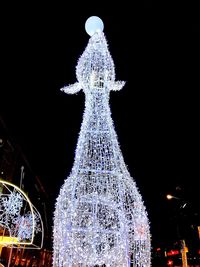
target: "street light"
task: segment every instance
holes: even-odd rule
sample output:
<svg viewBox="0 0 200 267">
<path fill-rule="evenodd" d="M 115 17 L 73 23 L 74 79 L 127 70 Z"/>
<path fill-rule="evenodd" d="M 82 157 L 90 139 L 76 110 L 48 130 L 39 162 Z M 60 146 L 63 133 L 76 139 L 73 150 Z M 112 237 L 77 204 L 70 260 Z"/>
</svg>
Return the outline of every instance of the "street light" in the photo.
<svg viewBox="0 0 200 267">
<path fill-rule="evenodd" d="M 170 194 L 167 194 L 166 197 L 169 201 L 170 200 L 174 198 L 175 199 L 181 199 Z"/>
<path fill-rule="evenodd" d="M 187 260 L 187 256 L 188 248 L 186 247 L 185 240 L 180 240 L 181 242 L 181 247 L 182 261 L 183 267 L 187 267 L 188 265 Z M 170 194 L 167 194 L 166 197 L 168 200 L 175 199 L 181 200 L 181 199 L 177 197 Z M 181 204 L 181 208 L 186 208 L 184 207 L 188 204 L 186 203 L 185 202 L 182 206 Z"/>
</svg>

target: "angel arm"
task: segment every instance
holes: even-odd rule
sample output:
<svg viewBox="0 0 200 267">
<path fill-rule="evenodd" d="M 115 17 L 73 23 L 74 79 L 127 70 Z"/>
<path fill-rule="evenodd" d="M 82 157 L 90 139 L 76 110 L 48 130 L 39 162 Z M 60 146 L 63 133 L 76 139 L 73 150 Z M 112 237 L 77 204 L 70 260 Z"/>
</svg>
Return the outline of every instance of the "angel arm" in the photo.
<svg viewBox="0 0 200 267">
<path fill-rule="evenodd" d="M 114 91 L 118 91 L 122 89 L 125 84 L 125 81 L 114 81 L 116 82 L 112 82 L 112 84 L 110 84 L 109 88 L 110 86 L 110 90 Z"/>
<path fill-rule="evenodd" d="M 60 89 L 62 91 L 68 94 L 74 94 L 80 91 L 82 88 L 81 84 L 78 82 L 75 83 L 71 85 L 66 86 Z"/>
</svg>

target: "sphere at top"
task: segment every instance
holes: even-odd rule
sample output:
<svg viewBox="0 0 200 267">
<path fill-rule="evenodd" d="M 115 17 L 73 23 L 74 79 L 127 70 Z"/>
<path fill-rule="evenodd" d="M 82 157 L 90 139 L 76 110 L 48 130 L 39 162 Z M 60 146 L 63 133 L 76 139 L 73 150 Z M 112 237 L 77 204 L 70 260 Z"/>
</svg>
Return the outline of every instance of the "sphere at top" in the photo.
<svg viewBox="0 0 200 267">
<path fill-rule="evenodd" d="M 92 16 L 90 17 L 86 20 L 85 27 L 86 32 L 91 36 L 96 32 L 101 31 L 103 31 L 104 27 L 103 21 L 98 17 L 96 16 Z"/>
</svg>

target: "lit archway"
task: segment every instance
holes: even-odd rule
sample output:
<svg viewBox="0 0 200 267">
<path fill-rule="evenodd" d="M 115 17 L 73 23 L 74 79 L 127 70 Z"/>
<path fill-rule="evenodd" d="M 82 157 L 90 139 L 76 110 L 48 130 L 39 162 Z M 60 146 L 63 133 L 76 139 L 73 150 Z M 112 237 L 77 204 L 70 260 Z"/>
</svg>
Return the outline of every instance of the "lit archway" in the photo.
<svg viewBox="0 0 200 267">
<path fill-rule="evenodd" d="M 43 241 L 44 231 L 42 219 L 40 214 L 36 208 L 34 207 L 29 198 L 19 187 L 7 181 L 0 180 L 0 189 L 1 187 L 0 196 L 0 247 L 7 247 L 11 246 L 14 247 L 18 247 L 23 246 L 23 248 L 41 248 L 43 245 Z"/>
</svg>

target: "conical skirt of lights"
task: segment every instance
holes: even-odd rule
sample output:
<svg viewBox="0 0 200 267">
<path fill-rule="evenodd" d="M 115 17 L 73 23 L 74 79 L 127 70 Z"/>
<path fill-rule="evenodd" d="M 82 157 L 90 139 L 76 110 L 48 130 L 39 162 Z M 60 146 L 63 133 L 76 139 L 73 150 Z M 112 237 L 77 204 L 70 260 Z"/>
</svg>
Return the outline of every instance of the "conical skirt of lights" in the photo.
<svg viewBox="0 0 200 267">
<path fill-rule="evenodd" d="M 77 145 L 73 167 L 69 176 L 64 182 L 56 202 L 54 216 L 53 243 L 53 267 L 93 267 L 97 266 L 114 267 L 150 267 L 150 230 L 148 218 L 142 198 L 133 179 L 130 175 L 125 164 L 119 145 L 111 116 L 109 104 L 109 94 L 111 90 L 116 91 L 121 89 L 125 83 L 120 81 L 115 81 L 115 70 L 112 58 L 109 52 L 107 43 L 103 31 L 97 30 L 90 38 L 86 48 L 79 60 L 76 69 L 77 83 L 65 87 L 60 90 L 72 95 L 83 89 L 85 96 L 85 109 L 82 123 Z"/>
</svg>

